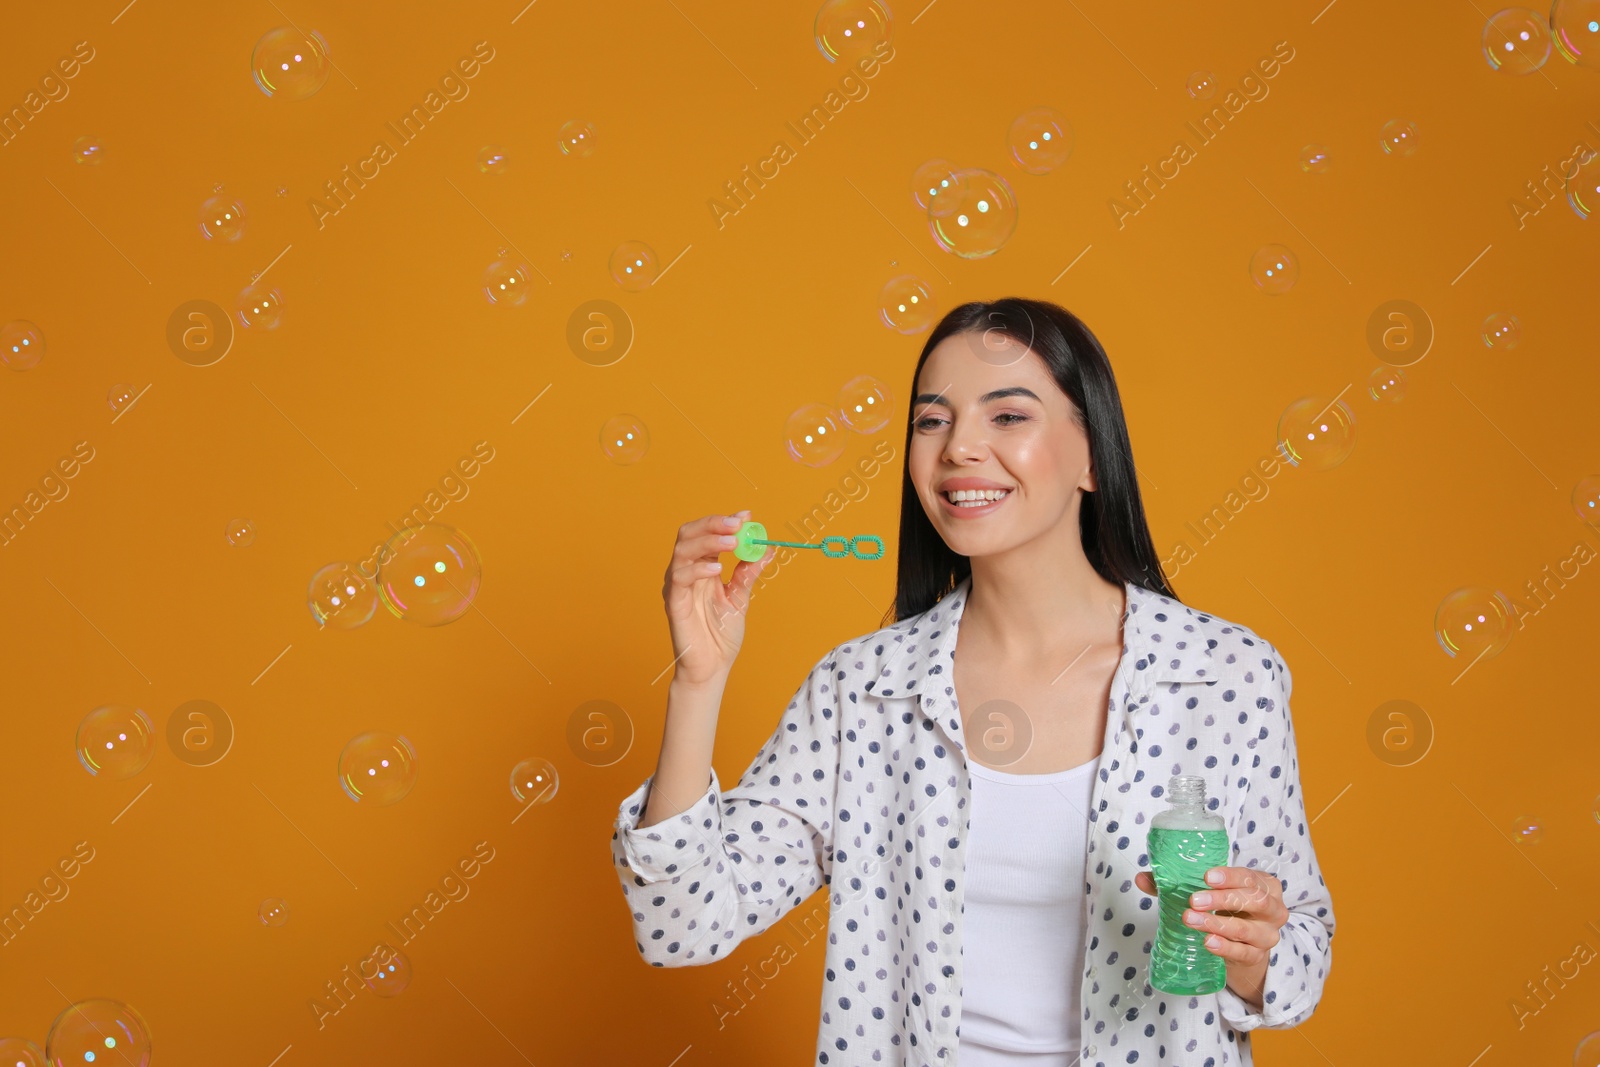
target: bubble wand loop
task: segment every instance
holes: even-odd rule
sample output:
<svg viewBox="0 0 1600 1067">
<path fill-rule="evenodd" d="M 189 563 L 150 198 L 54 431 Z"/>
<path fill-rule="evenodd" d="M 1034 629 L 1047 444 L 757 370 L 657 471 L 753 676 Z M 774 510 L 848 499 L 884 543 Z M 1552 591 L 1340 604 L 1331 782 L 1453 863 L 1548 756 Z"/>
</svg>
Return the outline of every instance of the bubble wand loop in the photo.
<svg viewBox="0 0 1600 1067">
<path fill-rule="evenodd" d="M 767 539 L 765 527 L 758 522 L 746 521 L 736 534 L 736 546 L 733 553 L 741 560 L 752 562 L 759 561 L 765 554 L 767 545 L 809 549 L 820 549 L 828 558 L 844 558 L 848 556 L 864 560 L 880 559 L 885 555 L 883 540 L 875 535 L 859 535 L 848 538 L 837 536 L 824 537 L 821 544 L 800 543 Z M 867 556 L 857 546 L 857 542 L 869 542 L 876 545 L 876 553 Z"/>
</svg>

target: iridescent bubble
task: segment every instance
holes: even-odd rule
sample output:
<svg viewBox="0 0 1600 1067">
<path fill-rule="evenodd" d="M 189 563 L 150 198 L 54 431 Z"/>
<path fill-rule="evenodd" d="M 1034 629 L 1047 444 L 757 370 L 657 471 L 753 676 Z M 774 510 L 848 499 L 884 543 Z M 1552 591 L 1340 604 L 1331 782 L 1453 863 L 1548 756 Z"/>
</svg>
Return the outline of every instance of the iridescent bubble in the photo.
<svg viewBox="0 0 1600 1067">
<path fill-rule="evenodd" d="M 815 39 L 820 52 L 831 63 L 841 58 L 850 61 L 864 57 L 878 45 L 892 39 L 893 19 L 887 5 L 876 0 L 826 0 L 819 9 L 814 22 Z"/>
<path fill-rule="evenodd" d="M 155 745 L 155 733 L 153 725 L 144 711 L 129 705 L 107 705 L 92 710 L 81 722 L 76 735 L 77 754 L 84 768 L 93 776 L 116 780 L 125 779 L 141 772 L 151 760 Z"/>
<path fill-rule="evenodd" d="M 137 390 L 131 385 L 118 383 L 108 390 L 107 401 L 109 406 L 113 412 L 120 412 L 130 405 L 137 394 Z M 3 1061 L 0 1061 L 0 1067 L 4 1067 Z"/>
<path fill-rule="evenodd" d="M 1027 173 L 1039 175 L 1051 172 L 1066 162 L 1072 153 L 1074 141 L 1072 128 L 1064 116 L 1052 108 L 1045 107 L 1030 110 L 1017 117 L 1010 126 L 1008 132 L 1008 144 L 1013 158 L 1019 167 Z"/>
<path fill-rule="evenodd" d="M 299 100 L 312 96 L 326 83 L 330 69 L 327 44 L 316 30 L 306 35 L 292 27 L 280 27 L 267 32 L 256 44 L 251 58 L 255 82 L 263 93 L 276 99 Z"/>
<path fill-rule="evenodd" d="M 288 906 L 285 901 L 279 898 L 267 898 L 261 902 L 258 911 L 258 916 L 263 925 L 270 927 L 281 927 L 287 922 L 289 911 Z M 0 1060 L 0 1067 L 7 1066 Z"/>
<path fill-rule="evenodd" d="M 104 149 L 99 137 L 83 136 L 76 139 L 72 149 L 72 157 L 75 162 L 81 165 L 98 166 L 104 158 Z M 1 1059 L 0 1067 L 8 1067 Z"/>
<path fill-rule="evenodd" d="M 932 218 L 946 217 L 957 209 L 964 185 L 959 169 L 950 161 L 942 159 L 932 159 L 919 166 L 912 176 L 912 190 L 914 201 Z"/>
<path fill-rule="evenodd" d="M 45 352 L 45 341 L 39 328 L 31 322 L 23 320 L 14 320 L 0 327 L 0 359 L 8 368 L 18 371 L 29 369 L 37 365 Z"/>
<path fill-rule="evenodd" d="M 1288 247 L 1278 244 L 1270 244 L 1259 249 L 1252 255 L 1249 265 L 1249 273 L 1252 280 L 1262 292 L 1271 295 L 1280 295 L 1289 291 L 1297 281 L 1299 274 L 1299 264 L 1297 256 Z"/>
<path fill-rule="evenodd" d="M 395 997 L 407 990 L 412 978 L 412 965 L 404 953 L 384 945 L 385 952 L 371 961 L 375 970 L 370 974 L 363 968 L 362 976 L 368 988 L 378 995 L 384 997 Z"/>
<path fill-rule="evenodd" d="M 45 1052 L 48 1062 L 55 1067 L 81 1067 L 86 1064 L 100 1063 L 104 1067 L 149 1067 L 151 1059 L 151 1038 L 148 1025 L 138 1011 L 123 1002 L 107 999 L 90 999 L 73 1004 L 56 1018 L 47 1037 Z"/>
<path fill-rule="evenodd" d="M 1600 69 L 1600 0 L 1555 0 L 1549 15 L 1549 23 L 1554 35 L 1555 44 L 1562 57 L 1572 64 L 1594 70 Z"/>
<path fill-rule="evenodd" d="M 1600 1031 L 1596 1031 L 1581 1039 L 1575 1050 L 1573 1058 L 1573 1067 L 1600 1067 Z M 1560 0 L 1556 5 L 1560 7 Z"/>
<path fill-rule="evenodd" d="M 2 1038 L 0 1042 L 0 1067 L 47 1067 L 48 1062 L 43 1051 L 34 1043 L 24 1038 Z"/>
<path fill-rule="evenodd" d="M 478 167 L 481 172 L 487 174 L 502 174 L 506 172 L 507 164 L 507 159 L 505 151 L 500 145 L 488 145 L 481 149 L 477 158 Z"/>
<path fill-rule="evenodd" d="M 1300 399 L 1288 407 L 1280 418 L 1278 426 L 1278 449 L 1284 461 L 1296 467 L 1303 466 L 1311 470 L 1327 470 L 1340 464 L 1350 455 L 1355 443 L 1355 422 L 1353 414 L 1342 400 L 1329 400 L 1314 396 Z"/>
<path fill-rule="evenodd" d="M 1186 85 L 1187 90 L 1191 98 L 1198 100 L 1210 100 L 1216 93 L 1216 83 L 1211 71 L 1196 71 L 1190 75 Z"/>
<path fill-rule="evenodd" d="M 1514 315 L 1508 312 L 1497 312 L 1490 315 L 1484 320 L 1481 330 L 1482 338 L 1486 347 L 1505 350 L 1510 350 L 1516 347 L 1521 337 L 1521 321 Z"/>
<path fill-rule="evenodd" d="M 851 379 L 841 389 L 838 400 L 838 409 L 842 420 L 847 428 L 861 434 L 872 434 L 881 430 L 889 423 L 892 398 L 887 386 L 876 378 L 864 375 Z"/>
<path fill-rule="evenodd" d="M 886 326 L 900 333 L 908 335 L 919 333 L 929 328 L 935 313 L 929 285 L 913 275 L 901 275 L 886 283 L 879 296 L 880 317 Z"/>
<path fill-rule="evenodd" d="M 1526 8 L 1513 8 L 1502 10 L 1490 17 L 1484 27 L 1481 43 L 1484 56 L 1492 70 L 1511 75 L 1525 75 L 1541 68 L 1549 57 L 1551 50 L 1551 38 L 1549 25 L 1544 16 Z"/>
<path fill-rule="evenodd" d="M 1385 123 L 1380 132 L 1380 145 L 1386 154 L 1405 157 L 1413 155 L 1417 148 L 1418 131 L 1414 123 L 1400 119 L 1392 119 Z"/>
<path fill-rule="evenodd" d="M 353 801 L 377 805 L 391 805 L 403 799 L 415 785 L 418 773 L 416 753 L 410 742 L 402 735 L 384 732 L 366 732 L 355 737 L 342 750 L 339 760 L 339 777 L 342 788 Z"/>
<path fill-rule="evenodd" d="M 647 428 L 639 417 L 629 414 L 618 414 L 607 420 L 600 429 L 599 439 L 602 450 L 606 456 L 619 465 L 631 465 L 643 459 L 649 449 L 649 436 Z"/>
<path fill-rule="evenodd" d="M 1368 391 L 1375 400 L 1396 403 L 1403 399 L 1406 391 L 1407 379 L 1399 367 L 1380 365 L 1371 372 L 1368 379 Z"/>
<path fill-rule="evenodd" d="M 1577 174 L 1567 180 L 1566 189 L 1569 204 L 1580 219 L 1586 219 L 1600 207 L 1600 152 L 1591 150 L 1587 158 L 1579 155 Z"/>
<path fill-rule="evenodd" d="M 490 263 L 483 275 L 482 289 L 489 303 L 504 307 L 521 307 L 528 300 L 531 271 L 526 263 L 518 259 L 500 258 Z"/>
<path fill-rule="evenodd" d="M 550 761 L 541 757 L 533 757 L 519 761 L 513 768 L 511 774 L 511 791 L 516 800 L 523 803 L 547 803 L 554 798 L 559 787 L 559 777 L 556 769 Z"/>
<path fill-rule="evenodd" d="M 1482 587 L 1463 587 L 1455 590 L 1444 598 L 1437 610 L 1434 622 L 1436 636 L 1442 649 L 1451 657 L 1476 661 L 1480 656 L 1492 657 L 1504 649 L 1512 639 L 1514 614 L 1508 599 L 1501 592 Z"/>
<path fill-rule="evenodd" d="M 617 284 L 626 290 L 641 291 L 653 284 L 659 273 L 659 263 L 653 250 L 641 241 L 628 241 L 620 245 L 612 252 L 609 263 L 610 273 Z"/>
<path fill-rule="evenodd" d="M 1300 161 L 1303 171 L 1310 173 L 1327 173 L 1330 167 L 1326 146 L 1309 144 L 1301 150 Z"/>
<path fill-rule="evenodd" d="M 219 241 L 234 242 L 241 239 L 246 216 L 243 205 L 235 199 L 223 196 L 213 196 L 204 201 L 199 212 L 199 225 L 201 233 L 205 238 Z"/>
<path fill-rule="evenodd" d="M 596 146 L 596 130 L 592 123 L 580 120 L 570 120 L 563 124 L 558 133 L 558 147 L 563 154 L 575 158 L 586 158 L 592 155 Z"/>
<path fill-rule="evenodd" d="M 377 607 L 378 594 L 374 585 L 362 577 L 354 566 L 346 562 L 335 562 L 320 569 L 312 576 L 307 593 L 309 608 L 319 626 L 331 625 L 337 629 L 346 630 L 357 628 L 371 619 Z"/>
<path fill-rule="evenodd" d="M 836 461 L 844 450 L 845 440 L 831 411 L 820 403 L 807 403 L 789 416 L 785 426 L 785 442 L 788 453 L 792 459 L 807 466 L 821 467 Z"/>
<path fill-rule="evenodd" d="M 1576 484 L 1572 493 L 1571 500 L 1575 514 L 1587 524 L 1600 526 L 1600 477 L 1590 475 L 1583 478 Z"/>
<path fill-rule="evenodd" d="M 941 249 L 963 258 L 976 259 L 993 255 L 1009 240 L 1017 226 L 1019 209 L 1011 188 L 1004 178 L 987 170 L 971 168 L 960 172 L 963 189 L 954 209 L 947 215 L 931 219 L 930 228 L 934 239 Z"/>
<path fill-rule="evenodd" d="M 248 328 L 264 330 L 275 330 L 282 322 L 282 299 L 279 290 L 260 284 L 253 284 L 242 289 L 235 302 L 235 314 L 239 321 Z"/>
<path fill-rule="evenodd" d="M 1531 845 L 1540 841 L 1542 837 L 1542 820 L 1532 816 L 1523 815 L 1518 817 L 1513 824 L 1513 839 L 1522 845 Z"/>
<path fill-rule="evenodd" d="M 387 609 L 397 617 L 424 626 L 439 626 L 453 621 L 467 612 L 480 588 L 482 573 L 481 557 L 472 541 L 461 531 L 438 522 L 405 527 L 388 542 L 385 562 L 381 563 L 378 582 L 380 595 Z"/>
<path fill-rule="evenodd" d="M 254 542 L 256 531 L 253 522 L 246 518 L 236 518 L 228 522 L 225 531 L 225 537 L 229 544 L 238 547 L 246 547 Z"/>
</svg>

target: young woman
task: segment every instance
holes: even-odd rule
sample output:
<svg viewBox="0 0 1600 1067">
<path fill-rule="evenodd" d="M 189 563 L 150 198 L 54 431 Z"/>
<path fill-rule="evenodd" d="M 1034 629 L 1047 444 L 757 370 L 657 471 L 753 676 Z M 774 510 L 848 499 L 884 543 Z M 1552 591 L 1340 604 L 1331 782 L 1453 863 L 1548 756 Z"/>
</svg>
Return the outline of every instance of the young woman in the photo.
<svg viewBox="0 0 1600 1067">
<path fill-rule="evenodd" d="M 831 649 L 815 666 L 734 788 L 723 792 L 710 759 L 722 692 L 741 643 L 752 583 L 769 559 L 739 563 L 725 585 L 717 559 L 748 512 L 699 519 L 681 527 L 663 590 L 676 659 L 658 768 L 620 805 L 611 846 L 643 959 L 657 967 L 712 964 L 778 922 L 821 885 L 831 890 L 817 1064 L 1251 1067 L 1250 1030 L 1293 1027 L 1313 1014 L 1330 967 L 1334 917 L 1308 832 L 1289 706 L 1291 674 L 1274 647 L 1250 629 L 1181 604 L 1164 577 L 1146 524 L 1118 390 L 1102 346 L 1079 319 L 1052 304 L 1013 298 L 956 307 L 931 332 L 912 377 L 893 623 Z M 1226 988 L 1203 996 L 1168 996 L 1147 981 L 1159 914 L 1145 840 L 1174 775 L 1204 776 L 1209 809 L 1226 820 L 1232 863 L 1213 870 L 1182 916 L 1226 962 Z"/>
</svg>

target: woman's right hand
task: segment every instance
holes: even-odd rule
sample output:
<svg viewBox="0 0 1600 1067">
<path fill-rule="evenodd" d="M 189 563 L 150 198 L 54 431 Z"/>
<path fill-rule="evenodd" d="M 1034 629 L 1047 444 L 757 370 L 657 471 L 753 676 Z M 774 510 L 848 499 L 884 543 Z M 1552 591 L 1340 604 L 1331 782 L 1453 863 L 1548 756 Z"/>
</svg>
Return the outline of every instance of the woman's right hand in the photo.
<svg viewBox="0 0 1600 1067">
<path fill-rule="evenodd" d="M 731 517 L 713 514 L 682 525 L 665 578 L 663 594 L 672 639 L 676 679 L 695 686 L 726 678 L 742 644 L 752 583 L 776 553 L 772 545 L 758 562 L 741 561 L 734 567 L 730 582 L 723 584 L 719 554 L 733 551 L 736 533 L 751 513 L 747 508 Z"/>
</svg>

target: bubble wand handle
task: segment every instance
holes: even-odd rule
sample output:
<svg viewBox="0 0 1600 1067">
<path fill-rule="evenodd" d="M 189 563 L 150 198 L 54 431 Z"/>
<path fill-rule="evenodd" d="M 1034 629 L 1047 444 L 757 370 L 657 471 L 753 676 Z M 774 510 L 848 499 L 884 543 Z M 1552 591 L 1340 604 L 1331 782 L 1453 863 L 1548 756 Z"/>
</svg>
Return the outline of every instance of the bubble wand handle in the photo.
<svg viewBox="0 0 1600 1067">
<path fill-rule="evenodd" d="M 763 524 L 747 520 L 736 534 L 735 554 L 739 559 L 752 562 L 760 560 L 765 554 L 765 546 L 769 545 L 805 549 L 820 549 L 828 558 L 843 558 L 847 556 L 865 560 L 882 558 L 886 552 L 882 539 L 875 535 L 859 535 L 848 538 L 837 536 L 824 537 L 821 544 L 815 544 L 767 539 Z M 857 542 L 873 544 L 877 549 L 872 554 L 865 554 Z"/>
</svg>

